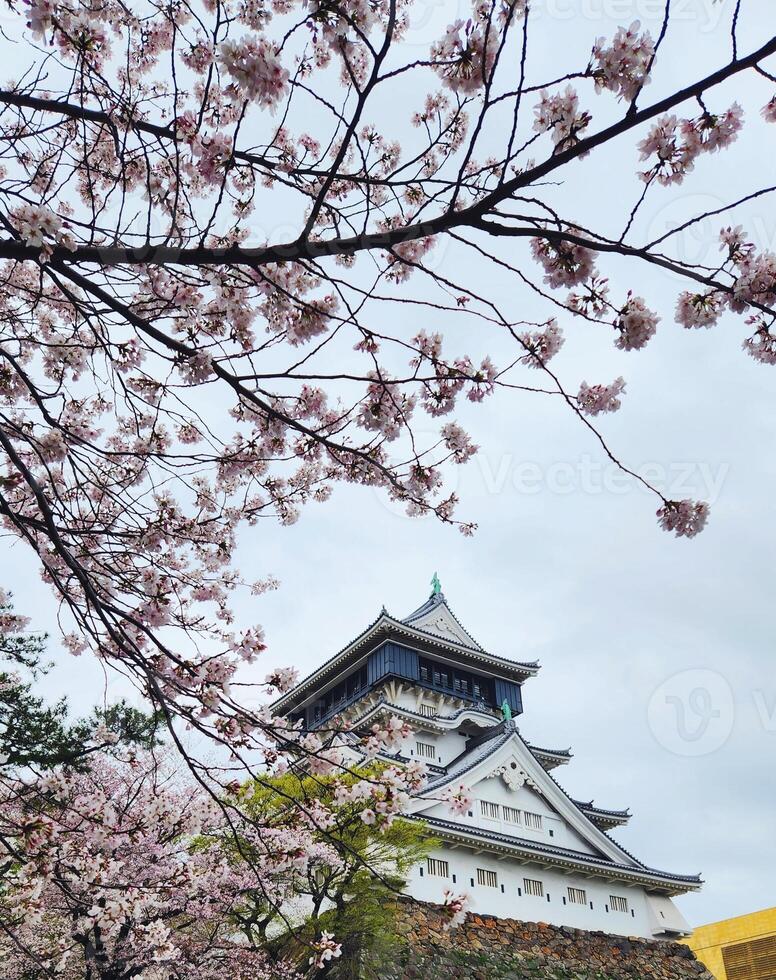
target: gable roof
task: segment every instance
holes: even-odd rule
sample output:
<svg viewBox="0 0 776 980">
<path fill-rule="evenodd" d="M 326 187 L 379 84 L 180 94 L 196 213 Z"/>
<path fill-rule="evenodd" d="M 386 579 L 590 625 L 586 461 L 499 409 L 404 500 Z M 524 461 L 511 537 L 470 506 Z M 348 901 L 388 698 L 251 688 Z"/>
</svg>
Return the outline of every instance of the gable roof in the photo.
<svg viewBox="0 0 776 980">
<path fill-rule="evenodd" d="M 406 624 L 444 638 L 452 637 L 459 643 L 477 650 L 482 651 L 482 647 L 463 626 L 451 609 L 442 591 L 433 594 L 417 609 L 401 621 Z"/>
<path fill-rule="evenodd" d="M 436 828 L 440 818 L 426 812 L 439 804 L 439 792 L 453 782 L 464 781 L 471 787 L 489 776 L 511 758 L 516 760 L 530 787 L 541 795 L 546 802 L 585 842 L 594 852 L 592 856 L 583 852 L 569 852 L 575 861 L 587 861 L 596 867 L 602 863 L 611 867 L 682 883 L 686 890 L 701 886 L 699 876 L 671 875 L 650 869 L 605 833 L 604 813 L 620 819 L 627 816 L 626 811 L 601 811 L 590 804 L 580 804 L 570 798 L 543 765 L 520 735 L 514 720 L 507 720 L 486 730 L 468 742 L 464 751 L 446 767 L 445 773 L 431 777 L 425 788 L 413 800 L 411 812 L 420 818 L 429 819 Z M 472 834 L 504 843 L 503 839 L 524 850 L 534 848 L 540 853 L 563 855 L 564 849 L 472 827 L 466 824 L 442 820 L 443 825 L 449 824 L 464 836 Z"/>
</svg>

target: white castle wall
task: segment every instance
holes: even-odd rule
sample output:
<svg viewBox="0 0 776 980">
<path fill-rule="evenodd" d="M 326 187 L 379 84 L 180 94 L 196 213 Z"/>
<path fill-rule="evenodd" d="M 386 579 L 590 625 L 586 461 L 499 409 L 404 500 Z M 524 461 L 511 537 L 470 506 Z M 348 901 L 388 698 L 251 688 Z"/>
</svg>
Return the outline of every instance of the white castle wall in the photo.
<svg viewBox="0 0 776 980">
<path fill-rule="evenodd" d="M 600 930 L 619 935 L 653 938 L 657 927 L 655 916 L 643 888 L 618 884 L 609 885 L 585 877 L 547 869 L 535 864 L 519 863 L 512 858 L 499 859 L 486 853 L 475 854 L 467 849 L 441 846 L 432 852 L 432 856 L 449 862 L 450 878 L 430 876 L 426 866 L 416 866 L 413 870 L 405 891 L 414 898 L 428 902 L 443 903 L 445 889 L 449 888 L 456 894 L 467 892 L 471 898 L 471 912 L 530 921 L 540 921 L 590 930 Z M 542 881 L 545 893 L 543 898 L 526 895 L 523 881 L 525 877 Z M 494 871 L 497 876 L 497 887 L 477 884 L 477 869 Z M 570 903 L 567 890 L 570 886 L 585 890 L 587 903 L 583 906 Z M 611 894 L 628 898 L 628 912 L 612 911 L 610 903 Z"/>
</svg>

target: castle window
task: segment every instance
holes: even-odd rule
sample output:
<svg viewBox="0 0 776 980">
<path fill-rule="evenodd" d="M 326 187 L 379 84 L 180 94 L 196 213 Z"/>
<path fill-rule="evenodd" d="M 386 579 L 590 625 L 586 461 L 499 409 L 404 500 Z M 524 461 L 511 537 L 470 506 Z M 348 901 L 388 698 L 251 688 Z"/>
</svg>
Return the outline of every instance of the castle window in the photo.
<svg viewBox="0 0 776 980">
<path fill-rule="evenodd" d="M 525 894 L 536 897 L 544 897 L 544 889 L 543 882 L 540 880 L 524 878 L 523 882 Z"/>
<path fill-rule="evenodd" d="M 569 902 L 575 904 L 586 905 L 587 903 L 586 890 L 572 887 L 568 887 L 567 891 Z"/>
<path fill-rule="evenodd" d="M 517 809 L 503 804 L 502 809 L 503 820 L 508 823 L 519 824 L 521 823 L 520 811 Z"/>
<path fill-rule="evenodd" d="M 416 743 L 416 751 L 418 756 L 422 758 L 434 759 L 436 755 L 435 745 L 434 744 L 417 741 Z"/>
<path fill-rule="evenodd" d="M 498 886 L 497 873 L 493 871 L 477 868 L 477 884 L 495 888 Z"/>
<path fill-rule="evenodd" d="M 427 865 L 428 875 L 446 878 L 449 878 L 449 863 L 444 860 L 429 857 L 427 860 Z"/>
<path fill-rule="evenodd" d="M 435 705 L 425 703 L 421 703 L 419 707 L 419 715 L 432 718 L 437 716 L 437 709 Z"/>
<path fill-rule="evenodd" d="M 611 895 L 610 898 L 610 906 L 613 911 L 628 913 L 628 902 L 627 898 L 621 896 Z"/>
<path fill-rule="evenodd" d="M 523 815 L 525 826 L 532 829 L 542 830 L 542 816 L 536 813 L 524 811 Z"/>
<path fill-rule="evenodd" d="M 471 692 L 471 681 L 468 676 L 464 674 L 456 673 L 454 684 L 455 692 L 469 695 Z"/>
<path fill-rule="evenodd" d="M 489 819 L 500 819 L 500 806 L 497 804 L 482 800 L 481 802 L 481 812 L 483 816 Z"/>
</svg>

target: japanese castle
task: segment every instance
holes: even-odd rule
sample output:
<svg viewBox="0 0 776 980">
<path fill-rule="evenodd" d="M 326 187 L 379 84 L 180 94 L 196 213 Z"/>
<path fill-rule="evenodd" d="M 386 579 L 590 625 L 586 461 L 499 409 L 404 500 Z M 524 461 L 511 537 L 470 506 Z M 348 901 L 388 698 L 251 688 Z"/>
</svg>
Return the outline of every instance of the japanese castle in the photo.
<svg viewBox="0 0 776 980">
<path fill-rule="evenodd" d="M 539 664 L 517 662 L 486 652 L 458 621 L 447 602 L 434 575 L 432 596 L 405 619 L 396 619 L 384 611 L 362 634 L 272 705 L 274 710 L 313 731 L 337 715 L 356 733 L 367 731 L 374 723 L 394 715 L 407 722 L 415 732 L 395 761 L 423 760 L 430 771 L 426 787 L 409 802 L 408 815 L 423 820 L 439 844 L 422 866 L 415 867 L 404 890 L 415 899 L 442 903 L 445 890 L 469 893 L 472 912 L 647 938 L 672 938 L 692 932 L 671 897 L 700 889 L 699 876 L 677 875 L 648 867 L 615 842 L 609 831 L 628 822 L 629 811 L 609 810 L 570 798 L 553 776 L 554 769 L 570 761 L 571 751 L 533 746 L 522 737 L 516 720 L 523 711 L 522 685 L 539 671 Z M 473 808 L 457 816 L 439 797 L 444 789 L 464 784 L 474 799 Z"/>
</svg>

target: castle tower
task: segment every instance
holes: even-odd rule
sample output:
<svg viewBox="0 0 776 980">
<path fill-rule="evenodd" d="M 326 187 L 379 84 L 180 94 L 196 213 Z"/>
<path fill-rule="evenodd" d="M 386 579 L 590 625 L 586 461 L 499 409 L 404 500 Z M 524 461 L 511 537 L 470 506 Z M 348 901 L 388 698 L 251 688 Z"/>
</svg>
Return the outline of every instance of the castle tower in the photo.
<svg viewBox="0 0 776 980">
<path fill-rule="evenodd" d="M 426 788 L 409 802 L 408 816 L 422 819 L 439 844 L 424 865 L 414 869 L 405 891 L 418 900 L 441 903 L 445 889 L 470 893 L 472 912 L 649 938 L 675 938 L 691 931 L 671 897 L 701 888 L 699 876 L 677 875 L 649 868 L 617 844 L 608 832 L 628 822 L 629 812 L 605 809 L 569 798 L 550 772 L 571 759 L 570 750 L 537 747 L 522 739 L 517 722 L 523 711 L 522 685 L 539 671 L 539 664 L 518 662 L 486 652 L 453 614 L 434 575 L 432 595 L 405 619 L 395 619 L 384 610 L 367 629 L 279 700 L 272 709 L 314 731 L 336 716 L 348 721 L 355 732 L 367 731 L 375 722 L 394 715 L 408 722 L 415 733 L 399 761 L 418 759 L 426 763 L 430 774 Z M 455 816 L 439 798 L 446 788 L 464 783 L 473 793 L 473 809 Z"/>
</svg>

